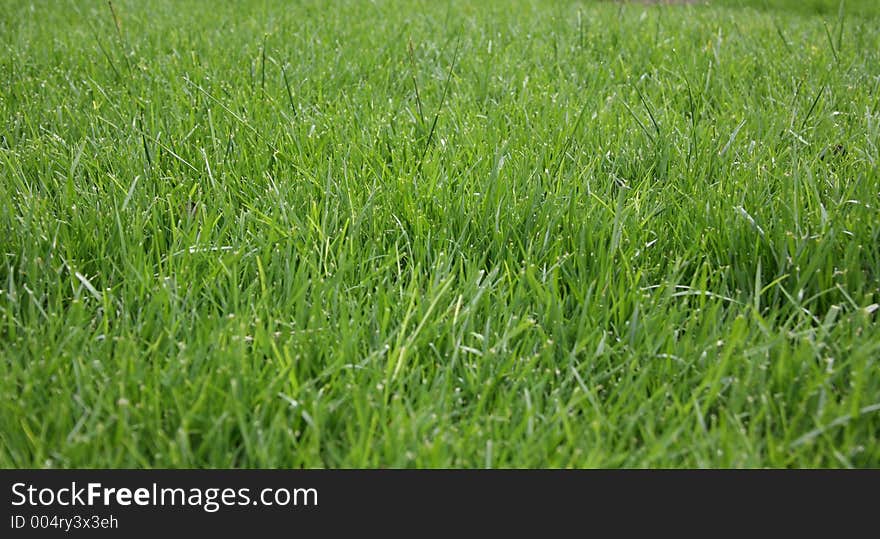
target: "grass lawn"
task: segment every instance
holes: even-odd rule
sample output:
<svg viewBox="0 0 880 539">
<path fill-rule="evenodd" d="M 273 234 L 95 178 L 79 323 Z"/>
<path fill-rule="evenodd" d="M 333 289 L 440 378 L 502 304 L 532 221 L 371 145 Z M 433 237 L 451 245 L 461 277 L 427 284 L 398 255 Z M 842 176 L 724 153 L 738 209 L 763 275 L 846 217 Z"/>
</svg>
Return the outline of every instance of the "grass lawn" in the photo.
<svg viewBox="0 0 880 539">
<path fill-rule="evenodd" d="M 880 459 L 880 9 L 874 1 L 730 1 L 678 6 L 552 1 L 135 1 L 10 1 L 0 17 L 0 467 L 877 467 Z"/>
</svg>

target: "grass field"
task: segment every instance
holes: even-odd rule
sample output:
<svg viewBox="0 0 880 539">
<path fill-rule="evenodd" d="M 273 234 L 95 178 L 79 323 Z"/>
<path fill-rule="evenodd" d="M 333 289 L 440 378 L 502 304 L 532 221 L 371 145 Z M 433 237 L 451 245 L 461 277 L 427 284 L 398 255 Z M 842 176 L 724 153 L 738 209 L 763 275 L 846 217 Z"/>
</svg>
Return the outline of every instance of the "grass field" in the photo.
<svg viewBox="0 0 880 539">
<path fill-rule="evenodd" d="M 667 6 L 558 1 L 134 1 L 33 1 L 5 1 L 0 29 L 0 467 L 880 467 L 880 7 L 870 0 L 790 2 L 727 0 L 705 5 Z"/>
</svg>

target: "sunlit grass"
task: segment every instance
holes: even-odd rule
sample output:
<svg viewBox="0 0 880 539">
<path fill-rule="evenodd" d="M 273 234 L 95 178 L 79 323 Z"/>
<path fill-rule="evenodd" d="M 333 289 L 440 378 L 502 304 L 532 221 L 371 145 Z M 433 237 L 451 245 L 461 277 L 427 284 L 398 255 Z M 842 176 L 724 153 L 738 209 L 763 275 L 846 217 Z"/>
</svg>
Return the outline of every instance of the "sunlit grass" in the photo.
<svg viewBox="0 0 880 539">
<path fill-rule="evenodd" d="M 672 7 L 543 1 L 247 2 L 114 1 L 112 13 L 105 2 L 8 1 L 0 15 L 0 461 L 4 467 L 415 467 L 880 466 L 880 335 L 877 330 L 880 277 L 880 29 L 867 1 L 775 10 L 772 1 Z"/>
</svg>

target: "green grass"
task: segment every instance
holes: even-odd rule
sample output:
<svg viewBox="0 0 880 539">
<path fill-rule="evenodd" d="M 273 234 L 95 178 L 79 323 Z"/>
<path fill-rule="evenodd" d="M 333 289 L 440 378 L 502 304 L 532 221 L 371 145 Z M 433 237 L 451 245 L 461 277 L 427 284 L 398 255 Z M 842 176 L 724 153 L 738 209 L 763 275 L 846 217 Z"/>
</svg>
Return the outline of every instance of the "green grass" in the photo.
<svg viewBox="0 0 880 539">
<path fill-rule="evenodd" d="M 850 16 L 874 18 L 880 16 L 880 6 L 873 0 L 695 0 L 718 6 L 754 8 L 771 12 L 781 10 L 790 13 L 813 14 L 836 17 L 842 14 Z"/>
<path fill-rule="evenodd" d="M 543 1 L 199 2 L 115 0 L 112 13 L 105 2 L 6 1 L 0 22 L 0 467 L 880 467 L 880 169 L 880 31 L 873 0 L 817 3 L 791 11 L 781 3 L 734 1 L 672 7 Z"/>
</svg>

